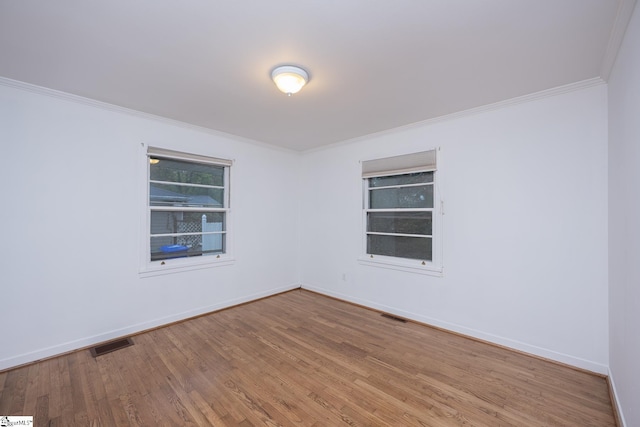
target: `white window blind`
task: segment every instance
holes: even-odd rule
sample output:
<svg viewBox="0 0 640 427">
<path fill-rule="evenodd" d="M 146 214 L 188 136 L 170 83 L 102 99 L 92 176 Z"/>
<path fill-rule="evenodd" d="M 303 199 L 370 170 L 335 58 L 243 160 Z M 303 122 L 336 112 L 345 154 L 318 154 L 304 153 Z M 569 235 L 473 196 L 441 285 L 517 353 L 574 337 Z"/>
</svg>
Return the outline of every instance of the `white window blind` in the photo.
<svg viewBox="0 0 640 427">
<path fill-rule="evenodd" d="M 155 147 L 148 147 L 147 153 L 149 157 L 157 156 L 163 158 L 168 158 L 193 162 L 209 164 L 214 164 L 222 166 L 232 166 L 232 160 L 216 158 L 207 156 L 193 154 L 174 151 Z"/>
<path fill-rule="evenodd" d="M 369 178 L 392 175 L 396 175 L 420 172 L 433 171 L 437 170 L 436 157 L 436 149 L 432 150 L 415 153 L 365 161 L 362 162 L 362 178 Z"/>
</svg>

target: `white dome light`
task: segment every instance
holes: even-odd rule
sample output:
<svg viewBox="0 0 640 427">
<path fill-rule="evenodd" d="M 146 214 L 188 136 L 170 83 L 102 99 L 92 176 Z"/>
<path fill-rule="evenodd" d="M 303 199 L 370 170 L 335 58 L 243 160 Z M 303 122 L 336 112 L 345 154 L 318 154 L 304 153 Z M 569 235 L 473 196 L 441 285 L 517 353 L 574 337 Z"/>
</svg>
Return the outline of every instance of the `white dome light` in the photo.
<svg viewBox="0 0 640 427">
<path fill-rule="evenodd" d="M 301 68 L 294 66 L 281 66 L 273 69 L 271 76 L 278 89 L 289 96 L 300 91 L 303 86 L 308 82 L 308 75 L 306 71 Z"/>
</svg>

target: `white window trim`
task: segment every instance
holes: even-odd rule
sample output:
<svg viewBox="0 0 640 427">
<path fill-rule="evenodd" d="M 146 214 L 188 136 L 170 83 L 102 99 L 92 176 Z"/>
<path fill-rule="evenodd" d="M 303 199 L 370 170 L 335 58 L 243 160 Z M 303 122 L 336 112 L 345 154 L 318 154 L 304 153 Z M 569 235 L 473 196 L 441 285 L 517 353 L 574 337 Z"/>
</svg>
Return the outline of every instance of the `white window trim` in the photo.
<svg viewBox="0 0 640 427">
<path fill-rule="evenodd" d="M 193 155 L 161 148 L 151 147 L 143 143 L 140 150 L 140 198 L 141 204 L 140 239 L 139 278 L 148 277 L 230 265 L 236 263 L 233 254 L 233 216 L 230 197 L 233 168 L 231 167 L 232 161 L 199 155 Z M 170 157 L 182 160 L 210 160 L 212 164 L 221 164 L 225 166 L 225 181 L 227 190 L 225 194 L 225 219 L 226 225 L 225 250 L 224 254 L 206 256 L 182 258 L 173 258 L 157 261 L 150 261 L 150 218 L 149 197 L 149 150 L 165 157 Z"/>
<path fill-rule="evenodd" d="M 358 257 L 358 261 L 361 265 L 402 271 L 439 277 L 443 277 L 444 273 L 443 260 L 443 240 L 444 202 L 442 198 L 440 189 L 442 181 L 442 158 L 440 148 L 436 148 L 438 167 L 434 174 L 434 181 L 433 185 L 434 191 L 433 223 L 432 238 L 432 261 L 426 261 L 380 255 L 375 255 L 367 254 L 367 208 L 369 205 L 369 194 L 366 176 L 362 178 L 362 188 L 363 200 L 361 220 L 361 229 L 362 247 L 361 251 L 362 255 Z M 390 173 L 389 175 L 405 173 L 404 171 L 399 173 Z"/>
</svg>

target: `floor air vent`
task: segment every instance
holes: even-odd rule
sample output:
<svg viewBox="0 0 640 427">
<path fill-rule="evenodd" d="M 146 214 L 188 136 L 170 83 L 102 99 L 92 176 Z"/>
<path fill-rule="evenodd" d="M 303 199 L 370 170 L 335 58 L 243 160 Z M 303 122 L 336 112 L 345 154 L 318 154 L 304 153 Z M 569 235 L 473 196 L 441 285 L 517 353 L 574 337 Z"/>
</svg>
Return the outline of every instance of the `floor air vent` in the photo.
<svg viewBox="0 0 640 427">
<path fill-rule="evenodd" d="M 380 316 L 393 320 L 398 321 L 406 324 L 407 320 L 397 317 L 394 316 L 389 314 L 383 314 Z"/>
<path fill-rule="evenodd" d="M 91 347 L 90 351 L 93 357 L 101 356 L 102 355 L 130 346 L 134 344 L 131 338 L 125 338 L 106 343 L 92 348 Z"/>
</svg>

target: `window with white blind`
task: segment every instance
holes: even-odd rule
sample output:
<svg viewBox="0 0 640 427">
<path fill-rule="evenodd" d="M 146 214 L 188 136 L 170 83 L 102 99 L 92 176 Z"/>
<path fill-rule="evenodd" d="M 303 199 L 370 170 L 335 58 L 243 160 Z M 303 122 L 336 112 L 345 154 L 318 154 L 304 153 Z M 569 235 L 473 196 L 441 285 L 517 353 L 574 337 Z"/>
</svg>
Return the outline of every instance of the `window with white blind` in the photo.
<svg viewBox="0 0 640 427">
<path fill-rule="evenodd" d="M 146 263 L 152 268 L 164 269 L 214 263 L 228 258 L 229 194 L 229 179 L 232 161 L 151 147 L 147 148 L 147 236 Z"/>
<path fill-rule="evenodd" d="M 437 173 L 436 150 L 422 152 L 361 162 L 364 193 L 363 213 L 364 235 L 365 261 L 426 271 L 441 271 L 440 240 L 440 204 L 437 188 Z"/>
</svg>

